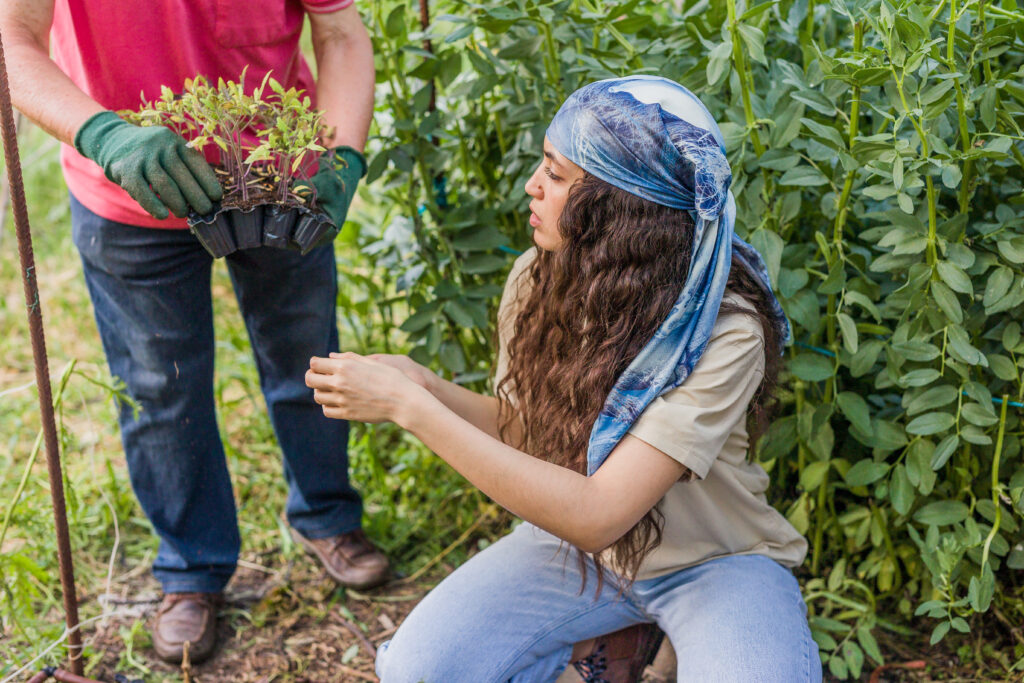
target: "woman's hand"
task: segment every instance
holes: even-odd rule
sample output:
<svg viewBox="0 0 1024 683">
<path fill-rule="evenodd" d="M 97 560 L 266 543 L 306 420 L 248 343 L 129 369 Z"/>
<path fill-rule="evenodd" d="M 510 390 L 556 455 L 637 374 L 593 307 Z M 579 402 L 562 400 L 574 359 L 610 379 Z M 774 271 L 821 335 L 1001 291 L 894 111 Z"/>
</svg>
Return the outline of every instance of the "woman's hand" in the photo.
<svg viewBox="0 0 1024 683">
<path fill-rule="evenodd" d="M 399 370 L 411 380 L 434 394 L 434 384 L 439 378 L 434 372 L 418 363 L 406 355 L 382 354 L 373 354 L 365 357 L 366 359 L 384 364 Z M 339 358 L 344 354 L 338 353 L 331 353 L 330 358 Z"/>
<path fill-rule="evenodd" d="M 405 406 L 412 405 L 422 397 L 424 389 L 396 367 L 353 353 L 331 354 L 331 358 L 313 357 L 310 362 L 310 368 L 305 377 L 306 384 L 314 390 L 314 398 L 322 407 L 326 417 L 373 423 L 388 421 L 398 422 L 398 417 Z"/>
</svg>

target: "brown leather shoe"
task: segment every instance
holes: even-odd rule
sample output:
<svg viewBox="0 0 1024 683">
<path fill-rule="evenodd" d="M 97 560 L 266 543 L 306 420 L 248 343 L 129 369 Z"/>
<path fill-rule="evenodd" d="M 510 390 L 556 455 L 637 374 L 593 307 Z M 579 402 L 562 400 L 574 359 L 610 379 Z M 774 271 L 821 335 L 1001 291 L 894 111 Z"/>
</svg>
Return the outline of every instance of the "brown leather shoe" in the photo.
<svg viewBox="0 0 1024 683">
<path fill-rule="evenodd" d="M 385 555 L 376 548 L 361 529 L 346 533 L 319 539 L 308 539 L 293 529 L 291 534 L 306 550 L 316 556 L 331 577 L 341 585 L 358 589 L 374 587 L 385 582 L 389 574 L 389 564 Z"/>
<path fill-rule="evenodd" d="M 198 663 L 208 658 L 215 650 L 217 637 L 216 628 L 217 611 L 222 603 L 222 593 L 169 593 L 164 595 L 156 615 L 152 630 L 153 646 L 158 656 L 166 662 L 177 664 L 182 662 L 185 642 L 189 643 L 189 662 Z"/>
</svg>

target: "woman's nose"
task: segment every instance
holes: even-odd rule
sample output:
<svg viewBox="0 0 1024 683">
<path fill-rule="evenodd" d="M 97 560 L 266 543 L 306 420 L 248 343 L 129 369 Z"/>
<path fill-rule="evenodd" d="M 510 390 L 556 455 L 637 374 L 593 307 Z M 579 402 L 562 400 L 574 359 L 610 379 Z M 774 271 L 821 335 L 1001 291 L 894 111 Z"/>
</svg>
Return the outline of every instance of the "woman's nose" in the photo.
<svg viewBox="0 0 1024 683">
<path fill-rule="evenodd" d="M 526 181 L 525 190 L 528 195 L 535 198 L 540 199 L 542 195 L 542 187 L 538 177 L 538 172 L 537 171 Z"/>
</svg>

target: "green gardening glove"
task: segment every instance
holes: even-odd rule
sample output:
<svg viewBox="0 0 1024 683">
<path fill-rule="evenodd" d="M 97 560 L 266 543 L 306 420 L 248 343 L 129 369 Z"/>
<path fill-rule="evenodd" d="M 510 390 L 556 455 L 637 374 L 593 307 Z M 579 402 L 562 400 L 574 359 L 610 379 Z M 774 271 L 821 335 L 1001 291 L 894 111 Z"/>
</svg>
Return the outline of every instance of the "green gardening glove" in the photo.
<svg viewBox="0 0 1024 683">
<path fill-rule="evenodd" d="M 99 164 L 107 178 L 121 186 L 146 211 L 158 219 L 167 218 L 170 212 L 179 217 L 185 217 L 190 209 L 204 215 L 212 210 L 214 201 L 221 199 L 222 189 L 213 170 L 201 153 L 188 147 L 185 140 L 164 126 L 139 127 L 126 122 L 111 111 L 103 111 L 89 118 L 75 134 L 74 146 L 83 155 Z"/>
<path fill-rule="evenodd" d="M 297 189 L 304 185 L 311 185 L 315 190 L 316 205 L 323 209 L 331 218 L 335 225 L 340 229 L 344 222 L 359 181 L 366 174 L 367 166 L 365 159 L 361 153 L 348 146 L 339 146 L 321 153 L 318 171 L 306 181 L 297 184 Z"/>
</svg>

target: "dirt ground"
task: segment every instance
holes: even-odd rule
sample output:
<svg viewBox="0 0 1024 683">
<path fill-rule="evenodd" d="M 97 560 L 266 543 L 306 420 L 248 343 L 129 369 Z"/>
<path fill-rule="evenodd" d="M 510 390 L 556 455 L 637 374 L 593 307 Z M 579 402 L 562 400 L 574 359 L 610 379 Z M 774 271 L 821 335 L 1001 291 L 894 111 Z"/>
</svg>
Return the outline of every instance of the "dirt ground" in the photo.
<svg viewBox="0 0 1024 683">
<path fill-rule="evenodd" d="M 119 615 L 89 626 L 85 637 L 95 651 L 102 652 L 102 659 L 87 671 L 89 676 L 105 683 L 165 682 L 208 683 L 227 681 L 242 683 L 321 683 L 378 681 L 373 671 L 374 649 L 391 636 L 416 603 L 453 568 L 440 563 L 431 574 L 412 582 L 399 578 L 380 588 L 363 592 L 337 588 L 333 582 L 323 577 L 310 557 L 300 555 L 275 563 L 276 557 L 265 557 L 266 565 L 244 560 L 230 583 L 219 623 L 220 649 L 212 659 L 200 665 L 171 666 L 158 661 L 150 646 L 143 624 L 156 608 L 159 585 L 145 571 L 120 584 L 118 594 L 83 595 L 83 605 L 95 600 Z M 874 683 L 1011 680 L 978 677 L 951 652 L 927 647 L 924 638 L 914 643 L 880 633 L 878 638 L 888 663 L 885 667 L 866 666 L 860 680 Z M 643 683 L 671 683 L 675 678 L 662 676 L 649 667 Z M 438 683 L 477 683 L 466 681 L 447 681 Z M 825 681 L 835 680 L 826 673 Z"/>
</svg>

